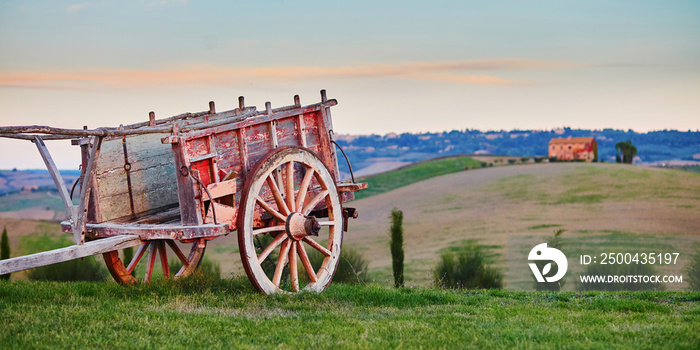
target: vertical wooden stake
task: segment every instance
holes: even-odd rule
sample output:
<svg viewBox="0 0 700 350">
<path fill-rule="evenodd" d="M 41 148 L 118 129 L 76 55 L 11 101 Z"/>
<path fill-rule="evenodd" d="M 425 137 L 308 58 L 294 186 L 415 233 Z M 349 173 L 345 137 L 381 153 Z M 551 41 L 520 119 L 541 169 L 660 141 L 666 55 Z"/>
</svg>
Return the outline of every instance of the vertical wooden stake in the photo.
<svg viewBox="0 0 700 350">
<path fill-rule="evenodd" d="M 149 111 L 149 126 L 156 126 L 155 118 L 155 114 L 152 110 L 150 113 Z"/>
<path fill-rule="evenodd" d="M 242 110 L 246 109 L 245 108 L 244 96 L 239 96 L 238 98 L 239 104 L 239 108 Z"/>
<path fill-rule="evenodd" d="M 210 101 L 209 104 L 209 114 L 216 114 L 215 107 L 215 103 L 214 101 Z"/>
<path fill-rule="evenodd" d="M 301 105 L 300 103 L 300 99 L 299 95 L 295 95 L 294 98 L 294 104 L 295 106 L 299 106 Z"/>
<path fill-rule="evenodd" d="M 270 103 L 269 101 L 265 103 L 266 110 L 266 114 L 269 115 L 272 113 L 271 102 Z"/>
</svg>

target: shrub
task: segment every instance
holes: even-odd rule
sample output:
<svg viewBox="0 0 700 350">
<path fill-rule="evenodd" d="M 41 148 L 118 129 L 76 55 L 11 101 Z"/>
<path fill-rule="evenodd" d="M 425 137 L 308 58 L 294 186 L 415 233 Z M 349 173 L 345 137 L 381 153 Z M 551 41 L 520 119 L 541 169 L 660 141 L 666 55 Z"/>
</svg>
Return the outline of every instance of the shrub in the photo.
<svg viewBox="0 0 700 350">
<path fill-rule="evenodd" d="M 105 281 L 107 275 L 107 271 L 101 261 L 97 261 L 94 256 L 90 256 L 84 258 L 72 260 L 60 263 L 35 268 L 28 271 L 27 276 L 30 280 L 47 281 Z"/>
<path fill-rule="evenodd" d="M 683 275 L 689 283 L 689 289 L 692 291 L 700 291 L 700 244 L 696 243 L 694 246 L 696 253 L 686 265 L 683 270 Z"/>
<path fill-rule="evenodd" d="M 530 157 L 521 157 L 520 159 L 522 163 L 525 163 L 529 161 L 530 159 Z"/>
<path fill-rule="evenodd" d="M 6 228 L 4 228 L 2 234 L 0 241 L 0 260 L 9 259 L 11 254 L 10 249 L 9 240 Z M 5 275 L 0 275 L 0 280 L 9 280 L 11 276 L 11 274 L 3 274 Z"/>
<path fill-rule="evenodd" d="M 340 259 L 334 276 L 332 280 L 333 283 L 354 284 L 367 284 L 370 280 L 370 275 L 368 269 L 369 263 L 359 251 L 348 246 L 344 246 L 341 251 Z M 317 271 L 323 262 L 325 256 L 314 249 L 306 249 L 306 251 L 312 266 Z M 298 264 L 299 274 L 300 279 L 304 281 L 308 281 L 308 277 L 302 264 Z"/>
<path fill-rule="evenodd" d="M 403 220 L 403 211 L 394 208 L 391 213 L 391 218 L 392 224 L 390 228 L 390 247 L 392 258 L 392 264 L 395 288 L 403 287 L 404 283 L 404 274 L 403 276 L 404 267 L 403 232 L 402 222 Z"/>
<path fill-rule="evenodd" d="M 99 261 L 93 256 L 71 260 L 55 264 L 35 268 L 27 271 L 27 277 L 31 280 L 54 281 L 105 281 L 108 273 L 100 258 Z M 46 251 L 54 249 L 66 247 L 72 244 L 68 238 L 73 236 L 69 234 L 60 236 L 44 235 L 28 236 L 23 237 L 22 244 L 26 247 L 25 251 L 31 253 L 39 251 Z"/>
<path fill-rule="evenodd" d="M 435 286 L 446 289 L 473 289 L 477 288 L 490 289 L 500 289 L 503 285 L 503 276 L 501 272 L 487 265 L 486 259 L 482 247 L 472 242 L 466 242 L 456 253 L 450 250 L 442 253 L 441 258 L 433 272 L 433 281 Z"/>
<path fill-rule="evenodd" d="M 210 259 L 205 255 L 202 259 L 199 266 L 194 274 L 199 275 L 210 277 L 214 279 L 220 279 L 221 271 L 219 263 L 214 261 Z M 170 273 L 174 276 L 183 266 L 180 260 L 176 259 L 174 260 L 170 260 L 168 264 Z"/>
<path fill-rule="evenodd" d="M 508 159 L 508 163 L 512 165 L 513 164 L 515 164 L 517 160 L 515 159 Z"/>
<path fill-rule="evenodd" d="M 134 255 L 134 251 L 133 247 L 128 247 L 124 249 L 123 250 L 123 259 L 122 261 L 126 264 L 133 260 Z M 135 276 L 135 271 L 132 271 L 131 275 L 134 276 Z"/>
</svg>

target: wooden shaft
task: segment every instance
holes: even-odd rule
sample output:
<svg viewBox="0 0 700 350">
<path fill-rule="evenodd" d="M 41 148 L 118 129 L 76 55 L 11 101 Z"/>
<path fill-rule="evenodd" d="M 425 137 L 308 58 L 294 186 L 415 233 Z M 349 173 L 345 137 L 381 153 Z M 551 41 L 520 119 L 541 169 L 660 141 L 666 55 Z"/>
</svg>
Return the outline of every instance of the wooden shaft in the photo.
<svg viewBox="0 0 700 350">
<path fill-rule="evenodd" d="M 299 286 L 297 266 L 297 260 L 296 253 L 297 251 L 296 246 L 299 242 L 291 242 L 291 248 L 289 251 L 289 261 L 290 275 L 291 285 L 292 291 L 296 292 L 299 291 Z"/>
<path fill-rule="evenodd" d="M 311 264 L 303 244 L 298 244 L 296 245 L 300 260 L 301 260 L 304 267 L 311 282 L 314 283 L 317 281 L 317 278 L 312 265 Z"/>
</svg>

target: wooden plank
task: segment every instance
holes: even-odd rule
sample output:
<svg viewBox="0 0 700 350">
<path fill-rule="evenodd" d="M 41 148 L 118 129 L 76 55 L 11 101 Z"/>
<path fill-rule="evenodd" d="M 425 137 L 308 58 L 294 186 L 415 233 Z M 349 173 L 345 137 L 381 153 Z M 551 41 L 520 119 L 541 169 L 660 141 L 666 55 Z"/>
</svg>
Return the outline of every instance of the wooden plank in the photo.
<svg viewBox="0 0 700 350">
<path fill-rule="evenodd" d="M 216 213 L 217 224 L 227 223 L 233 225 L 237 217 L 237 208 L 222 204 L 214 202 L 214 209 Z M 214 224 L 213 216 L 213 212 L 210 206 L 206 218 L 205 223 L 210 224 Z"/>
<path fill-rule="evenodd" d="M 337 181 L 339 176 L 338 171 L 338 165 L 334 155 L 334 146 L 331 142 L 331 131 L 332 131 L 327 123 L 328 116 L 324 107 L 317 115 L 318 131 L 320 147 L 320 151 L 318 155 L 331 172 L 334 181 Z"/>
<path fill-rule="evenodd" d="M 185 155 L 186 142 L 183 138 L 178 142 L 172 144 L 172 151 L 176 172 L 177 191 L 181 220 L 182 225 L 202 225 L 202 213 L 200 209 L 200 202 L 194 198 L 198 195 L 195 190 L 194 181 L 189 175 L 189 163 Z"/>
<path fill-rule="evenodd" d="M 97 167 L 96 166 L 97 161 L 99 158 L 102 141 L 102 137 L 93 137 L 92 146 L 87 166 L 85 170 L 85 178 L 88 180 L 81 186 L 80 197 L 80 203 L 74 219 L 73 217 L 73 233 L 76 240 L 76 244 L 82 245 L 85 239 L 86 225 L 88 214 L 89 202 L 92 197 L 92 192 L 94 185 L 93 181 L 95 177 Z"/>
<path fill-rule="evenodd" d="M 267 123 L 273 120 L 278 119 L 295 116 L 302 114 L 310 113 L 319 111 L 322 109 L 337 105 L 337 100 L 331 99 L 324 103 L 320 103 L 303 107 L 289 109 L 276 112 L 273 110 L 271 114 L 258 114 L 240 121 L 226 124 L 201 130 L 191 131 L 182 135 L 187 139 L 197 138 L 232 130 L 238 129 L 244 127 L 249 127 L 254 125 Z"/>
<path fill-rule="evenodd" d="M 181 240 L 208 237 L 215 237 L 224 235 L 230 232 L 228 223 L 210 224 L 204 224 L 197 226 L 188 226 L 177 224 L 151 224 L 109 223 L 100 223 L 98 224 L 87 224 L 87 229 L 89 234 L 94 237 L 110 237 L 128 234 L 138 235 L 142 240 L 167 239 Z"/>
<path fill-rule="evenodd" d="M 217 153 L 209 153 L 200 156 L 192 157 L 190 158 L 190 162 L 195 162 L 208 159 L 215 158 L 217 155 Z"/>
<path fill-rule="evenodd" d="M 124 152 L 121 140 L 110 140 L 104 142 L 100 158 L 97 165 L 96 177 L 101 216 L 97 222 L 108 221 L 123 217 L 131 216 L 131 208 L 124 205 L 124 201 L 129 202 L 133 198 L 135 216 L 143 212 L 151 211 L 163 207 L 171 206 L 178 203 L 177 190 L 177 183 L 171 147 L 160 142 L 162 134 L 127 136 L 126 142 L 130 165 L 129 173 L 131 178 L 131 198 L 129 194 L 129 188 L 126 178 L 127 173 L 124 166 Z"/>
<path fill-rule="evenodd" d="M 337 189 L 339 193 L 346 192 L 352 192 L 361 190 L 367 188 L 367 183 L 341 183 L 337 185 Z"/>
<path fill-rule="evenodd" d="M 134 246 L 141 244 L 141 240 L 138 236 L 130 235 L 122 235 L 113 237 L 97 240 L 80 245 L 76 245 L 64 248 L 23 256 L 4 260 L 0 260 L 0 274 L 4 274 L 11 273 L 23 270 L 57 263 L 89 256 Z"/>
<path fill-rule="evenodd" d="M 237 179 L 233 179 L 229 180 L 211 184 L 207 186 L 208 191 L 214 199 L 223 197 L 227 195 L 235 194 L 236 190 L 236 185 Z M 201 195 L 204 201 L 210 200 L 209 195 L 205 192 Z"/>
</svg>

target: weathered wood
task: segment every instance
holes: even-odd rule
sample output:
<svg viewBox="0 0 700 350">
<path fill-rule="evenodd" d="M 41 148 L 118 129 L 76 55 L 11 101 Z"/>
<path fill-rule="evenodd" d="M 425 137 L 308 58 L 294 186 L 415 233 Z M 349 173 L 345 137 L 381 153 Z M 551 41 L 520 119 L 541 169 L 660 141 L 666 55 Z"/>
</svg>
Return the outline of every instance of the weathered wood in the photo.
<svg viewBox="0 0 700 350">
<path fill-rule="evenodd" d="M 119 137 L 132 135 L 136 135 L 160 133 L 172 133 L 173 129 L 173 123 L 180 120 L 194 119 L 205 116 L 208 116 L 211 121 L 207 122 L 202 122 L 198 120 L 192 120 L 192 123 L 185 122 L 186 126 L 182 128 L 184 132 L 206 129 L 220 125 L 222 125 L 252 117 L 257 113 L 254 108 L 248 108 L 243 111 L 237 109 L 212 115 L 207 112 L 202 112 L 194 114 L 188 113 L 157 121 L 155 126 L 151 126 L 151 121 L 129 125 L 121 128 L 73 129 L 58 128 L 47 126 L 32 125 L 30 126 L 14 126 L 0 127 L 0 137 L 33 140 L 35 134 L 47 134 L 42 138 L 46 140 L 69 139 L 79 137 L 101 136 L 102 137 Z"/>
<path fill-rule="evenodd" d="M 5 274 L 66 261 L 134 246 L 141 244 L 141 240 L 138 236 L 128 235 L 119 236 L 96 240 L 82 245 L 76 245 L 59 249 L 18 257 L 4 260 L 0 260 L 0 274 Z"/>
<path fill-rule="evenodd" d="M 181 131 L 187 135 L 182 135 L 187 139 L 198 138 L 214 134 L 250 126 L 269 122 L 272 120 L 285 118 L 319 111 L 323 108 L 326 108 L 337 105 L 337 100 L 331 99 L 325 103 L 321 103 L 298 108 L 293 106 L 293 108 L 276 112 L 273 109 L 273 113 L 269 114 L 260 114 L 245 118 L 239 121 L 226 123 L 224 125 L 205 128 L 198 128 L 198 130 L 191 130 L 183 128 Z"/>
<path fill-rule="evenodd" d="M 321 151 L 319 155 L 326 166 L 330 169 L 336 183 L 339 179 L 339 172 L 337 160 L 335 153 L 335 148 L 331 141 L 332 141 L 331 135 L 333 131 L 329 113 L 330 111 L 325 107 L 320 110 L 318 117 L 319 133 L 320 149 Z M 325 98 L 325 90 L 322 90 L 323 97 Z"/>
<path fill-rule="evenodd" d="M 94 136 L 92 142 L 87 146 L 92 148 L 89 153 L 89 156 L 87 166 L 84 171 L 84 182 L 81 187 L 80 196 L 80 201 L 73 223 L 72 229 L 76 240 L 76 244 L 84 244 L 86 223 L 88 220 L 88 214 L 91 199 L 95 199 L 98 197 L 93 195 L 93 188 L 95 184 L 96 164 L 99 157 L 102 143 L 102 137 Z"/>
<path fill-rule="evenodd" d="M 183 137 L 180 141 L 171 145 L 176 172 L 177 192 L 180 211 L 181 221 L 183 225 L 201 225 L 203 222 L 199 202 L 194 198 L 197 194 L 195 187 L 195 182 L 189 174 L 189 162 L 185 153 L 186 143 Z"/>
<path fill-rule="evenodd" d="M 157 210 L 159 208 L 168 207 L 178 203 L 176 173 L 171 147 L 160 142 L 162 134 L 132 136 L 125 138 L 130 167 L 125 166 L 125 155 L 122 140 L 116 139 L 103 142 L 101 155 L 98 161 L 96 174 L 97 190 L 101 212 L 100 222 L 127 217 L 137 216 L 141 213 Z M 130 204 L 133 200 L 134 206 L 134 215 L 132 215 Z M 126 181 L 130 177 L 131 182 Z"/>
<path fill-rule="evenodd" d="M 352 192 L 361 190 L 367 188 L 367 183 L 342 183 L 337 185 L 338 192 L 342 193 L 343 192 Z"/>
<path fill-rule="evenodd" d="M 139 236 L 143 240 L 165 239 L 182 240 L 209 237 L 216 237 L 229 233 L 229 223 L 209 224 L 209 223 L 196 226 L 188 226 L 177 223 L 165 224 L 142 224 L 126 223 L 107 222 L 103 223 L 90 223 L 86 224 L 87 235 L 94 238 L 99 238 L 112 237 L 126 234 Z M 70 228 L 63 221 L 62 228 L 65 232 L 70 232 Z"/>
<path fill-rule="evenodd" d="M 214 223 L 213 216 L 215 210 L 217 222 L 220 224 L 227 223 L 231 225 L 235 222 L 237 215 L 237 208 L 222 204 L 214 202 L 213 209 L 210 207 L 207 214 L 205 222 L 209 224 Z"/>
<path fill-rule="evenodd" d="M 237 188 L 236 183 L 236 179 L 232 179 L 234 180 L 229 180 L 211 184 L 207 186 L 208 191 L 214 199 L 223 197 L 229 195 L 235 194 L 236 188 Z M 204 202 L 205 201 L 211 200 L 206 192 L 202 194 Z"/>
</svg>

